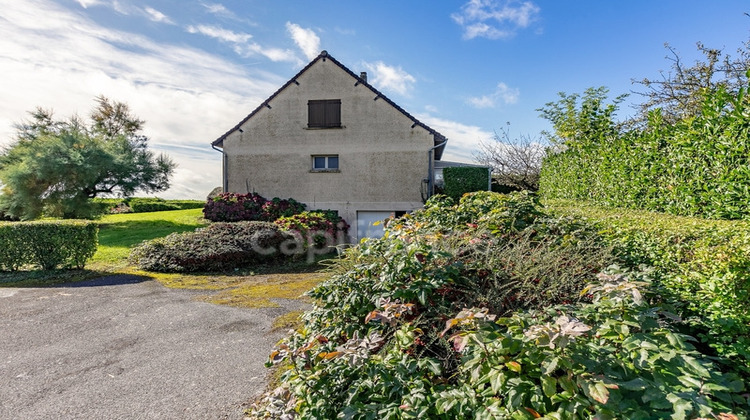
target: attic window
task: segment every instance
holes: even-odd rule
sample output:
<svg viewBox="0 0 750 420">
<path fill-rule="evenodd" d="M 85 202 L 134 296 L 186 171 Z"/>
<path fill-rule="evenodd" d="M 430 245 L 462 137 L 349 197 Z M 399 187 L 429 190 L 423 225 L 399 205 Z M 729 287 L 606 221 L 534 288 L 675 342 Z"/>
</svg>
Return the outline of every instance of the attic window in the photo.
<svg viewBox="0 0 750 420">
<path fill-rule="evenodd" d="M 341 128 L 341 99 L 327 99 L 325 100 L 308 100 L 308 128 Z"/>
</svg>

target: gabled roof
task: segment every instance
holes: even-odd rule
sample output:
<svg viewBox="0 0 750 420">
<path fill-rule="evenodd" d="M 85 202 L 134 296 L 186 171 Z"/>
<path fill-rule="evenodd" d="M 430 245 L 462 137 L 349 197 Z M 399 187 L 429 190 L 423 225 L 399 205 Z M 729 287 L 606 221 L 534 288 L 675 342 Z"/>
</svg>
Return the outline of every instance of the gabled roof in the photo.
<svg viewBox="0 0 750 420">
<path fill-rule="evenodd" d="M 297 83 L 297 79 L 313 65 L 320 60 L 329 60 L 337 65 L 356 80 L 357 84 L 361 84 L 370 89 L 379 98 L 384 100 L 413 122 L 412 128 L 416 126 L 420 126 L 434 136 L 434 145 L 438 146 L 435 150 L 435 159 L 440 160 L 448 138 L 431 128 L 414 117 L 371 85 L 365 80 L 360 77 L 323 50 L 320 54 L 293 77 L 269 97 L 247 116 L 236 125 L 216 140 L 212 142 L 212 146 L 222 147 L 224 140 L 232 133 L 237 130 L 264 107 L 270 107 L 269 102 L 292 83 Z"/>
</svg>

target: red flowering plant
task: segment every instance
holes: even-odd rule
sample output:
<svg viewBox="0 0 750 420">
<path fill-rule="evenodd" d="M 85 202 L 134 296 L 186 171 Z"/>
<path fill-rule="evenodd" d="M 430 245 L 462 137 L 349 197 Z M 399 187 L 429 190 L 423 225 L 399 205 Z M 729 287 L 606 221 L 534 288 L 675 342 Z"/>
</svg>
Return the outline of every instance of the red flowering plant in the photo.
<svg viewBox="0 0 750 420">
<path fill-rule="evenodd" d="M 205 219 L 215 222 L 223 222 L 254 221 L 263 220 L 263 206 L 269 201 L 260 195 L 255 193 L 246 194 L 228 193 L 222 193 L 206 202 L 203 211 Z"/>
<path fill-rule="evenodd" d="M 263 204 L 261 210 L 262 214 L 261 216 L 262 220 L 272 222 L 282 217 L 290 217 L 303 212 L 305 209 L 306 205 L 291 198 L 287 199 L 282 199 L 275 197 Z"/>
</svg>

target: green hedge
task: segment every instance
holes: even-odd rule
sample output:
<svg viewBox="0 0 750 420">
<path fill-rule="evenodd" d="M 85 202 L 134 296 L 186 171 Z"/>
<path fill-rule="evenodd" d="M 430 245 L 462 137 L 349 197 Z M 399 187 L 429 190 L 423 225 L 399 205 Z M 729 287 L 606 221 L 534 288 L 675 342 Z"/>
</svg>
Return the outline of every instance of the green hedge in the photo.
<svg viewBox="0 0 750 420">
<path fill-rule="evenodd" d="M 444 186 L 444 194 L 457 201 L 466 193 L 478 191 L 487 191 L 489 184 L 489 172 L 487 168 L 477 167 L 448 167 L 443 169 Z"/>
<path fill-rule="evenodd" d="M 617 133 L 583 132 L 566 141 L 558 151 L 548 154 L 541 168 L 540 191 L 547 198 L 583 200 L 606 206 L 631 208 L 718 219 L 750 219 L 750 96 L 745 89 L 735 95 L 720 90 L 705 97 L 701 114 L 672 124 L 665 123 L 658 111 L 651 113 L 648 123 L 643 127 Z"/>
<path fill-rule="evenodd" d="M 750 223 L 743 221 L 720 221 L 678 216 L 642 211 L 603 208 L 571 201 L 547 200 L 548 211 L 558 214 L 584 217 L 598 225 L 602 234 L 614 244 L 619 255 L 631 265 L 644 264 L 653 267 L 660 286 L 659 292 L 676 306 L 676 310 L 686 315 L 688 322 L 696 329 L 695 334 L 724 356 L 737 358 L 750 373 L 750 312 L 747 307 L 750 297 Z"/>
<path fill-rule="evenodd" d="M 96 251 L 98 242 L 98 225 L 94 222 L 70 220 L 66 221 L 40 221 L 28 222 L 0 223 L 0 269 L 6 271 L 15 271 L 27 265 L 34 265 L 46 270 L 53 269 L 61 266 L 68 268 L 83 268 L 87 260 L 91 258 Z"/>
<path fill-rule="evenodd" d="M 180 210 L 199 208 L 204 208 L 205 202 L 201 200 L 169 200 L 153 197 L 132 197 L 130 198 L 95 198 L 94 202 L 100 204 L 104 209 L 102 212 L 116 213 L 129 212 L 136 213 L 161 211 Z"/>
</svg>

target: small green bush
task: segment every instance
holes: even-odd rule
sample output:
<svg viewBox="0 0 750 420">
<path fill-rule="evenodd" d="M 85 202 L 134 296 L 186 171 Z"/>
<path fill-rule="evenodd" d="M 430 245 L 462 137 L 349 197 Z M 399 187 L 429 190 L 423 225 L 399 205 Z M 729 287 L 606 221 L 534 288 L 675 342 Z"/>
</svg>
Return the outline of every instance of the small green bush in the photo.
<svg viewBox="0 0 750 420">
<path fill-rule="evenodd" d="M 136 213 L 162 211 L 181 210 L 204 207 L 205 202 L 200 200 L 169 200 L 153 197 L 130 197 L 126 198 L 94 198 L 93 202 L 98 204 L 103 208 L 103 212 L 112 214 L 125 213 Z"/>
<path fill-rule="evenodd" d="M 463 194 L 478 191 L 486 191 L 490 185 L 490 176 L 488 168 L 474 167 L 448 167 L 443 169 L 444 185 L 443 193 L 455 200 L 460 199 Z"/>
<path fill-rule="evenodd" d="M 224 223 L 217 222 L 194 232 L 178 233 L 171 234 L 166 237 L 144 242 L 132 249 L 129 260 L 143 270 L 165 272 L 221 271 L 249 265 L 272 259 L 280 255 L 280 250 L 283 242 L 291 239 L 276 225 L 264 222 L 246 222 Z"/>
<path fill-rule="evenodd" d="M 33 264 L 45 270 L 49 270 L 61 266 L 67 268 L 83 268 L 87 260 L 91 258 L 96 251 L 98 242 L 98 224 L 84 221 L 36 221 L 30 222 L 0 223 L 0 268 L 9 271 L 15 271 L 28 264 Z"/>
<path fill-rule="evenodd" d="M 326 210 L 328 211 L 307 211 L 287 217 L 282 217 L 274 221 L 274 223 L 290 233 L 295 237 L 298 244 L 297 250 L 301 252 L 310 247 L 326 248 L 346 243 L 346 235 L 350 226 L 334 211 Z"/>
<path fill-rule="evenodd" d="M 148 201 L 134 200 L 130 200 L 129 207 L 131 208 L 133 213 L 140 213 L 151 212 L 164 211 L 179 210 L 181 209 L 179 205 L 173 204 L 168 202 Z"/>
</svg>

